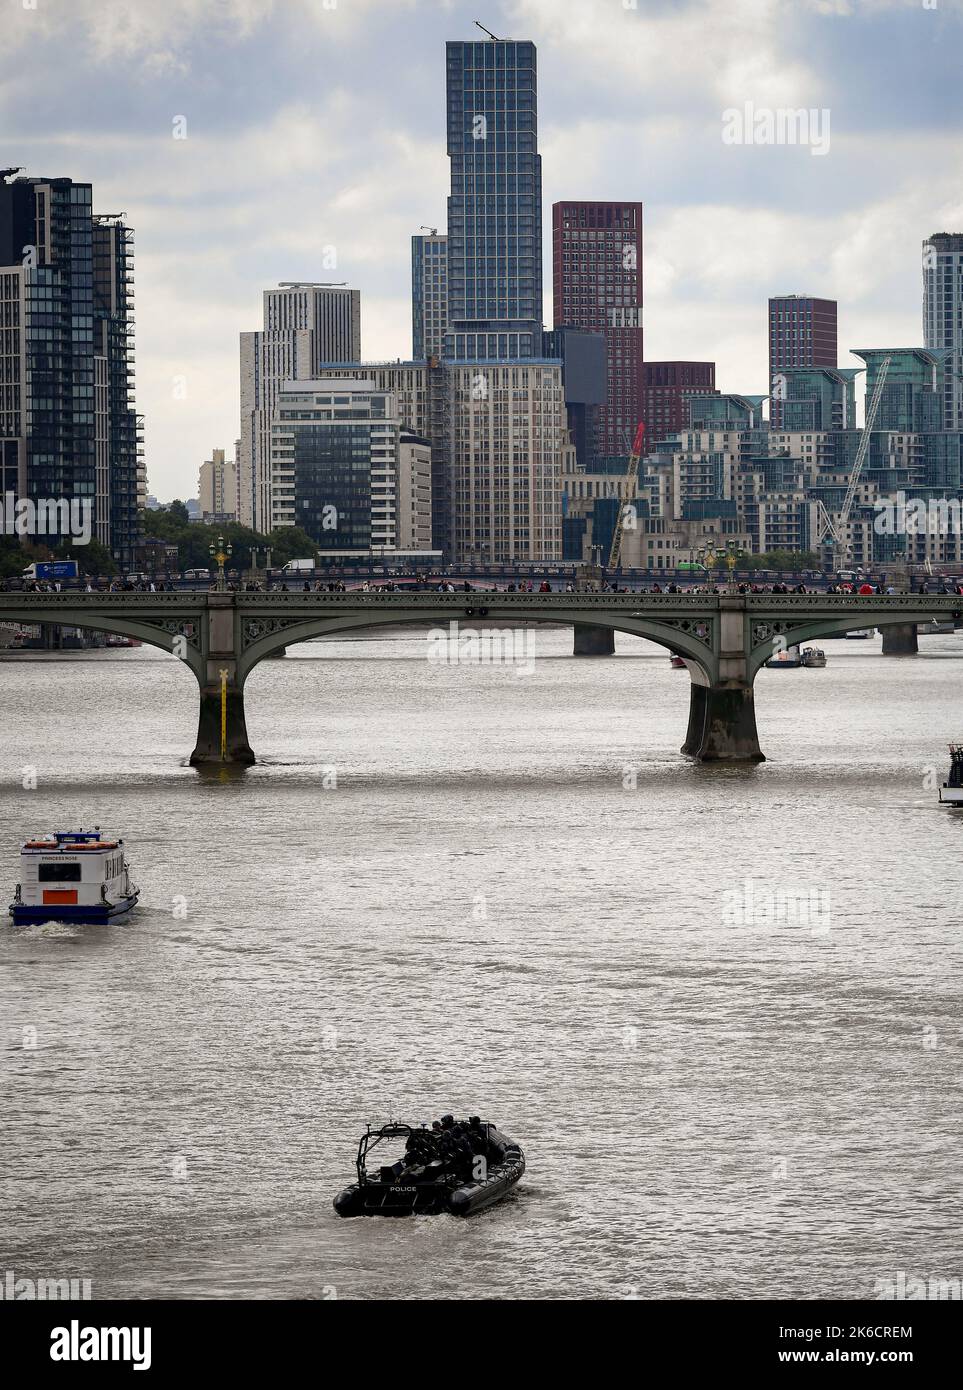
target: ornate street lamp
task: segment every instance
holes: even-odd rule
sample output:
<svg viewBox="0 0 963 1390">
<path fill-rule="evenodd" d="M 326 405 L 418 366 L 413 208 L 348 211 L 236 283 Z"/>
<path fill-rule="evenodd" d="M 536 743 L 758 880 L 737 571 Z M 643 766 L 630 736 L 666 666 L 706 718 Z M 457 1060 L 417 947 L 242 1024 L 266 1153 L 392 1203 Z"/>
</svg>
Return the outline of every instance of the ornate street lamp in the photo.
<svg viewBox="0 0 963 1390">
<path fill-rule="evenodd" d="M 223 592 L 226 588 L 225 573 L 225 564 L 227 560 L 233 553 L 231 542 L 225 543 L 223 536 L 219 536 L 216 542 L 212 542 L 209 548 L 209 553 L 218 566 L 217 589 Z"/>
<path fill-rule="evenodd" d="M 713 573 L 713 569 L 720 555 L 715 549 L 714 544 L 710 539 L 706 544 L 699 552 L 698 556 L 699 562 L 707 571 L 708 577 L 711 585 Z"/>
<path fill-rule="evenodd" d="M 728 580 L 729 590 L 731 591 L 735 588 L 734 579 L 734 572 L 738 559 L 743 557 L 745 553 L 734 539 L 728 539 L 726 542 L 725 558 L 729 573 Z"/>
</svg>

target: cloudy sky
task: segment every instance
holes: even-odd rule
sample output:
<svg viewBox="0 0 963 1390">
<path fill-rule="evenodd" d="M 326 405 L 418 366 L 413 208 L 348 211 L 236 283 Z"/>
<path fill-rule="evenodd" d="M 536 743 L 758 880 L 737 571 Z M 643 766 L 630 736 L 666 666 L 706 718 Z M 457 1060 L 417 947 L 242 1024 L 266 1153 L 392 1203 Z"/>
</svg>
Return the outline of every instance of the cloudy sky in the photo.
<svg viewBox="0 0 963 1390">
<path fill-rule="evenodd" d="M 231 451 L 238 429 L 238 332 L 260 326 L 260 291 L 282 279 L 344 280 L 361 291 L 364 358 L 407 357 L 411 352 L 409 236 L 423 223 L 444 228 L 448 173 L 445 151 L 444 40 L 476 37 L 475 17 L 500 36 L 537 43 L 545 234 L 545 321 L 551 323 L 550 204 L 561 198 L 641 199 L 645 206 L 646 357 L 715 359 L 722 390 L 766 391 L 766 299 L 770 293 L 808 293 L 839 298 L 841 364 L 856 365 L 846 347 L 920 343 L 920 242 L 933 231 L 963 231 L 963 8 L 960 0 L 221 0 L 0 0 L 0 162 L 37 174 L 92 181 L 95 211 L 126 213 L 136 232 L 137 405 L 145 415 L 149 489 L 163 499 L 196 494 L 198 464 L 218 445 Z M 803 108 L 829 112 L 830 149 L 820 157 L 807 147 L 724 143 L 723 112 L 750 102 L 759 109 Z M 324 266 L 325 249 L 334 247 L 337 269 Z M 178 377 L 186 377 L 186 399 L 174 394 Z"/>
</svg>

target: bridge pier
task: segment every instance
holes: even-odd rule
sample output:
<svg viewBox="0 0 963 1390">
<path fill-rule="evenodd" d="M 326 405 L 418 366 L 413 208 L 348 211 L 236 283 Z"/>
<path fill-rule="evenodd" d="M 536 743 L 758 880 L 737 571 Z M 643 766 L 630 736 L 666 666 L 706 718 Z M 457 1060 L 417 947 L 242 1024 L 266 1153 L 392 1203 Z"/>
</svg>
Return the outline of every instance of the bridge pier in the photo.
<svg viewBox="0 0 963 1390">
<path fill-rule="evenodd" d="M 615 651 L 615 633 L 613 628 L 584 624 L 573 624 L 574 638 L 573 656 L 583 655 L 587 656 L 612 655 Z"/>
<path fill-rule="evenodd" d="M 708 700 L 708 688 L 693 681 L 690 684 L 690 710 L 686 738 L 680 750 L 683 754 L 694 755 L 698 753 L 702 743 Z"/>
<path fill-rule="evenodd" d="M 730 680 L 711 686 L 698 685 L 694 681 L 691 687 L 689 722 L 685 741 L 680 751 L 701 761 L 714 762 L 760 762 L 766 759 L 759 746 L 754 707 L 753 685 L 742 681 Z"/>
<path fill-rule="evenodd" d="M 223 703 L 221 682 L 201 685 L 198 730 L 195 748 L 190 757 L 190 764 L 227 763 L 253 764 L 256 760 L 248 740 L 244 709 L 243 690 L 228 680 Z M 222 731 L 224 735 L 222 750 Z"/>
<path fill-rule="evenodd" d="M 917 623 L 907 623 L 905 624 L 887 624 L 882 627 L 882 655 L 915 655 L 919 653 Z"/>
</svg>

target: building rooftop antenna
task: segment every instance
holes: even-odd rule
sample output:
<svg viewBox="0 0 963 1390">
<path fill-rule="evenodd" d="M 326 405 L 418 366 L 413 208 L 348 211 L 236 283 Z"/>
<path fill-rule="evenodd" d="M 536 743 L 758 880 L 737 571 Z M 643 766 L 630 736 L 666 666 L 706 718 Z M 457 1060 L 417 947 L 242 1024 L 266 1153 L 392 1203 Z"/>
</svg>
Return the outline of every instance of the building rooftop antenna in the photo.
<svg viewBox="0 0 963 1390">
<path fill-rule="evenodd" d="M 473 23 L 489 36 L 493 41 L 500 42 L 494 34 L 478 21 L 476 19 Z"/>
</svg>

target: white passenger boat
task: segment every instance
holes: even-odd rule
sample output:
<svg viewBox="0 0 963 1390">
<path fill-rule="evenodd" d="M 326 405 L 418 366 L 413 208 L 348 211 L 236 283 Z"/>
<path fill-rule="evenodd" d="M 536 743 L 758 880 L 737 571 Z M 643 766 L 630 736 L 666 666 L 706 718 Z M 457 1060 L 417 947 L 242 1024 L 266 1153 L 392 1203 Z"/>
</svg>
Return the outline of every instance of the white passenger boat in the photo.
<svg viewBox="0 0 963 1390">
<path fill-rule="evenodd" d="M 129 911 L 138 902 L 139 890 L 131 883 L 122 839 L 113 840 L 102 836 L 98 826 L 91 831 L 61 832 L 28 841 L 21 846 L 21 879 L 9 910 L 15 924 L 55 921 L 100 924 Z"/>
<path fill-rule="evenodd" d="M 951 765 L 947 780 L 941 784 L 939 791 L 939 801 L 945 803 L 963 805 L 963 745 L 950 744 Z"/>
<path fill-rule="evenodd" d="M 844 634 L 847 639 L 866 639 L 870 638 L 874 635 L 875 629 L 870 627 L 869 629 L 858 629 L 849 631 Z"/>
</svg>

